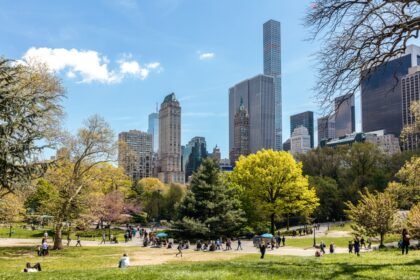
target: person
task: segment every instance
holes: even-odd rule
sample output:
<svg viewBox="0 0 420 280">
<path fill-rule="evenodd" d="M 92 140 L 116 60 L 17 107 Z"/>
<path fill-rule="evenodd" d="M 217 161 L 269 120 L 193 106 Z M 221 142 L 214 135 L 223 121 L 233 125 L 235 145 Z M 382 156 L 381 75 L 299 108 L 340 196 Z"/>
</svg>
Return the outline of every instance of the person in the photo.
<svg viewBox="0 0 420 280">
<path fill-rule="evenodd" d="M 271 240 L 271 250 L 274 250 L 275 244 L 275 240 L 273 237 Z"/>
<path fill-rule="evenodd" d="M 359 236 L 356 236 L 354 242 L 354 253 L 358 255 L 356 256 L 360 256 L 360 241 L 358 237 Z"/>
<path fill-rule="evenodd" d="M 370 250 L 371 249 L 372 241 L 371 237 L 368 237 L 367 244 L 368 242 L 368 249 Z"/>
<path fill-rule="evenodd" d="M 122 268 L 126 268 L 130 265 L 130 261 L 128 255 L 125 253 L 124 253 L 122 258 L 121 258 L 119 262 L 119 266 L 117 267 Z"/>
<path fill-rule="evenodd" d="M 404 256 L 404 250 L 406 255 L 408 254 L 408 250 L 410 243 L 410 237 L 408 233 L 407 229 L 404 228 L 402 232 L 402 253 Z"/>
<path fill-rule="evenodd" d="M 277 234 L 275 238 L 276 240 L 276 248 L 280 248 L 279 247 L 281 244 L 281 238 L 279 234 Z"/>
<path fill-rule="evenodd" d="M 200 251 L 202 246 L 202 244 L 200 240 L 198 240 L 196 244 L 196 251 Z"/>
<path fill-rule="evenodd" d="M 348 249 L 349 253 L 353 253 L 353 242 L 350 240 L 348 245 Z"/>
<path fill-rule="evenodd" d="M 126 231 L 124 235 L 125 244 L 126 242 L 127 244 L 129 237 L 129 233 Z"/>
<path fill-rule="evenodd" d="M 37 254 L 38 256 L 42 256 L 42 246 L 37 246 Z"/>
<path fill-rule="evenodd" d="M 77 240 L 75 241 L 77 241 L 75 246 L 77 247 L 78 246 L 82 247 L 79 233 L 77 236 Z"/>
<path fill-rule="evenodd" d="M 43 256 L 47 256 L 49 253 L 48 248 L 48 244 L 45 240 L 43 244 L 42 243 L 41 255 Z"/>
<path fill-rule="evenodd" d="M 177 249 L 178 251 L 176 255 L 177 258 L 179 254 L 180 256 L 181 254 L 181 259 L 183 255 L 182 253 L 182 249 L 183 245 L 182 242 L 179 242 Z"/>
<path fill-rule="evenodd" d="M 322 254 L 325 254 L 325 248 L 326 246 L 324 242 L 322 241 L 321 240 L 320 247 L 320 252 L 321 250 Z"/>
<path fill-rule="evenodd" d="M 282 238 L 282 242 L 283 248 L 285 246 L 285 242 L 286 240 L 284 234 Z"/>
<path fill-rule="evenodd" d="M 330 254 L 333 254 L 334 252 L 334 243 L 330 243 L 330 247 L 329 248 Z"/>
<path fill-rule="evenodd" d="M 229 237 L 226 242 L 226 250 L 232 250 L 231 245 L 231 240 Z"/>
<path fill-rule="evenodd" d="M 237 243 L 238 245 L 236 250 L 238 251 L 239 249 L 242 250 L 243 250 L 242 246 L 241 245 L 241 240 L 242 239 L 238 238 Z"/>
<path fill-rule="evenodd" d="M 71 242 L 71 238 L 69 233 L 67 236 L 67 246 L 69 247 Z"/>
<path fill-rule="evenodd" d="M 360 247 L 364 247 L 364 249 L 366 249 L 365 238 L 364 240 L 363 235 L 360 240 Z"/>
<path fill-rule="evenodd" d="M 47 239 L 48 239 L 48 233 L 46 230 L 44 233 L 44 238 Z"/>
<path fill-rule="evenodd" d="M 259 258 L 264 259 L 264 257 L 266 250 L 266 246 L 264 240 L 260 245 L 260 249 L 261 257 Z"/>
<path fill-rule="evenodd" d="M 321 254 L 319 250 L 316 250 L 315 253 L 315 257 L 321 257 Z"/>
<path fill-rule="evenodd" d="M 26 263 L 26 267 L 24 268 L 23 272 L 29 273 L 33 272 L 37 272 L 41 271 L 41 267 L 40 263 L 37 263 L 34 265 L 32 267 L 30 263 Z"/>
<path fill-rule="evenodd" d="M 102 240 L 100 244 L 105 244 L 106 240 L 106 236 L 105 232 L 102 232 Z"/>
</svg>

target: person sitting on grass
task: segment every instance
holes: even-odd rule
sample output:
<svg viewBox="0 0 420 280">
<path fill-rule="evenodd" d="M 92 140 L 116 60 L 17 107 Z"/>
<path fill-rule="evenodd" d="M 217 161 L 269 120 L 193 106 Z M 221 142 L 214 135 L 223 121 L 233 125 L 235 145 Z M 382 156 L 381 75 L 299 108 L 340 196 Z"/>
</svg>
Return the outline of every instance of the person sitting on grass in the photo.
<svg viewBox="0 0 420 280">
<path fill-rule="evenodd" d="M 37 272 L 41 271 L 41 267 L 40 263 L 37 263 L 33 266 L 32 267 L 30 263 L 26 263 L 26 267 L 24 268 L 23 272 L 29 273 L 33 272 Z"/>
<path fill-rule="evenodd" d="M 49 254 L 48 245 L 48 244 L 45 240 L 43 244 L 42 245 L 41 254 L 42 256 L 46 256 Z"/>
<path fill-rule="evenodd" d="M 196 244 L 196 251 L 200 251 L 202 247 L 202 244 L 200 240 L 198 240 Z"/>
<path fill-rule="evenodd" d="M 124 253 L 122 258 L 121 258 L 119 262 L 119 266 L 117 267 L 122 268 L 126 268 L 130 265 L 130 261 L 129 258 L 126 253 Z"/>
<path fill-rule="evenodd" d="M 321 257 L 322 255 L 319 250 L 316 250 L 315 253 L 315 257 Z"/>
</svg>

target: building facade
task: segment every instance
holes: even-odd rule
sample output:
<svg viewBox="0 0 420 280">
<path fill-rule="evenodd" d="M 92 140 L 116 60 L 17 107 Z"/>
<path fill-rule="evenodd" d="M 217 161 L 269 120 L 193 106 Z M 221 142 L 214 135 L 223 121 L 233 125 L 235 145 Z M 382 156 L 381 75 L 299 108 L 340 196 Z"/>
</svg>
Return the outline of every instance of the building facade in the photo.
<svg viewBox="0 0 420 280">
<path fill-rule="evenodd" d="M 235 139 L 234 135 L 235 131 L 235 116 L 242 103 L 248 115 L 249 119 L 249 153 L 254 153 L 264 148 L 269 149 L 275 149 L 275 102 L 274 79 L 273 77 L 265 75 L 258 75 L 254 77 L 241 82 L 229 89 L 229 151 L 230 153 L 235 146 Z"/>
<path fill-rule="evenodd" d="M 303 126 L 298 126 L 300 127 L 295 128 L 290 138 L 290 151 L 295 157 L 295 155 L 305 153 L 311 150 L 311 138 L 310 136 L 307 128 Z"/>
<path fill-rule="evenodd" d="M 159 114 L 157 113 L 150 113 L 148 117 L 148 133 L 152 135 L 153 141 L 153 152 L 158 153 L 159 147 Z"/>
<path fill-rule="evenodd" d="M 274 80 L 275 100 L 275 143 L 274 147 L 277 151 L 282 149 L 282 99 L 281 76 L 281 26 L 280 22 L 274 20 L 270 20 L 263 24 L 263 52 L 264 74 L 267 75 L 273 76 Z"/>
<path fill-rule="evenodd" d="M 165 97 L 163 102 L 160 107 L 159 116 L 159 159 L 158 178 L 163 182 L 167 184 L 174 183 L 185 183 L 185 176 L 182 170 L 181 159 L 181 107 L 173 92 Z"/>
<path fill-rule="evenodd" d="M 118 165 L 124 169 L 125 173 L 135 181 L 144 178 L 153 176 L 153 164 L 152 135 L 138 130 L 129 130 L 131 131 L 119 133 L 118 137 L 119 141 L 118 150 Z"/>
<path fill-rule="evenodd" d="M 204 137 L 193 137 L 185 147 L 183 154 L 183 163 L 184 167 L 183 171 L 185 172 L 185 182 L 189 181 L 189 177 L 199 168 L 203 160 L 208 157 L 207 147 L 206 145 L 206 141 Z"/>
<path fill-rule="evenodd" d="M 234 143 L 233 147 L 230 151 L 230 156 L 231 164 L 233 167 L 241 155 L 248 155 L 250 152 L 250 124 L 249 115 L 241 99 L 241 104 L 234 118 L 234 133 L 233 137 Z"/>
<path fill-rule="evenodd" d="M 335 120 L 334 116 L 326 116 L 324 117 L 318 118 L 317 122 L 318 138 L 318 146 L 320 146 L 321 141 L 324 140 L 334 139 L 336 137 L 335 134 Z"/>
<path fill-rule="evenodd" d="M 420 121 L 415 119 L 415 116 L 411 113 L 410 108 L 412 103 L 420 100 L 420 66 L 416 66 L 409 69 L 409 73 L 402 78 L 402 85 L 401 89 L 402 95 L 402 123 L 403 127 L 411 127 L 416 125 L 416 121 Z M 408 135 L 402 142 L 402 146 L 404 150 L 415 150 L 420 148 L 420 133 L 413 133 Z"/>
<path fill-rule="evenodd" d="M 341 137 L 354 132 L 355 130 L 355 108 L 354 95 L 344 95 L 339 97 L 335 98 L 335 114 L 334 112 L 335 120 L 335 137 Z"/>
<path fill-rule="evenodd" d="M 361 81 L 361 97 L 362 131 L 369 131 L 386 130 L 388 134 L 393 134 L 399 138 L 403 125 L 401 120 L 403 107 L 402 102 L 402 91 L 401 83 L 402 77 L 408 74 L 408 68 L 420 65 L 420 47 L 412 45 L 408 46 L 404 55 L 393 59 L 379 66 L 362 76 Z"/>
<path fill-rule="evenodd" d="M 314 146 L 314 115 L 312 111 L 307 111 L 298 114 L 292 115 L 290 118 L 290 127 L 291 129 L 290 133 L 292 134 L 295 129 L 296 128 L 300 126 L 306 127 L 308 131 L 311 138 L 310 140 L 311 146 L 312 149 Z"/>
<path fill-rule="evenodd" d="M 388 155 L 392 155 L 394 154 L 401 153 L 401 151 L 399 143 L 399 138 L 392 134 L 386 134 L 385 130 L 379 130 L 381 131 L 367 132 L 365 134 L 365 142 L 371 143 L 376 145 L 382 152 Z"/>
<path fill-rule="evenodd" d="M 283 150 L 286 151 L 290 151 L 291 147 L 291 142 L 289 137 L 283 144 Z"/>
<path fill-rule="evenodd" d="M 220 163 L 221 159 L 221 153 L 220 148 L 216 145 L 213 150 L 213 152 L 211 156 L 216 162 Z"/>
</svg>

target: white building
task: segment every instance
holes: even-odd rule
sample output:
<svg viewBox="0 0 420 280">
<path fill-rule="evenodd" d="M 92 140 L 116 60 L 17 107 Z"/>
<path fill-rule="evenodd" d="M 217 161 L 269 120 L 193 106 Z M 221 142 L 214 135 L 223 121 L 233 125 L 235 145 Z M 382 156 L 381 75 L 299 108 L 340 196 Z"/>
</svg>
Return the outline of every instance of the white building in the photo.
<svg viewBox="0 0 420 280">
<path fill-rule="evenodd" d="M 305 153 L 311 150 L 311 138 L 310 136 L 307 128 L 303 126 L 298 126 L 300 127 L 295 128 L 290 139 L 290 152 L 294 155 Z"/>
<path fill-rule="evenodd" d="M 399 153 L 401 152 L 398 137 L 392 134 L 385 134 L 385 130 L 377 130 L 379 131 L 368 132 L 366 133 L 366 137 L 365 141 L 371 143 L 375 144 L 380 150 L 386 154 L 390 155 L 394 154 Z"/>
</svg>

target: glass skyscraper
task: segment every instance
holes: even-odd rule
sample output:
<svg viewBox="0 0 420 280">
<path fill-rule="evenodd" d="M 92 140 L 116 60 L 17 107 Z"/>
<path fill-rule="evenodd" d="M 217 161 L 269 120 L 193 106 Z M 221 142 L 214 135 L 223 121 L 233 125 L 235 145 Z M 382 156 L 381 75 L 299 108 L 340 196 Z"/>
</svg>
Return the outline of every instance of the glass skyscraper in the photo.
<svg viewBox="0 0 420 280">
<path fill-rule="evenodd" d="M 290 118 L 290 124 L 291 136 L 294 131 L 297 128 L 301 126 L 306 127 L 310 136 L 310 147 L 313 148 L 314 146 L 314 115 L 312 111 L 307 111 L 298 114 L 292 115 Z"/>
<path fill-rule="evenodd" d="M 342 137 L 355 131 L 355 108 L 354 95 L 343 95 L 335 98 L 335 111 L 334 115 L 335 119 L 335 137 Z"/>
<path fill-rule="evenodd" d="M 148 133 L 152 135 L 153 139 L 153 152 L 158 153 L 159 145 L 159 114 L 157 113 L 150 113 L 148 119 Z"/>
<path fill-rule="evenodd" d="M 274 77 L 275 95 L 275 150 L 282 150 L 282 105 L 281 82 L 281 37 L 280 22 L 274 20 L 270 20 L 263 24 L 263 48 L 264 70 L 264 75 L 269 75 Z"/>
</svg>

